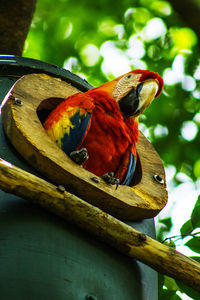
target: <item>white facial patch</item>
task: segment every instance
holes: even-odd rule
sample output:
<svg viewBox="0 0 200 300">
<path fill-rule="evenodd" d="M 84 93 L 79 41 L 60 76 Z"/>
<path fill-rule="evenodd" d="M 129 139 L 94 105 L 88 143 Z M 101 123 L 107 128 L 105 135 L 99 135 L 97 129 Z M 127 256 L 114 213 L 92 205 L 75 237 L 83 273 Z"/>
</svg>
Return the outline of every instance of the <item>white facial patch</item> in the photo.
<svg viewBox="0 0 200 300">
<path fill-rule="evenodd" d="M 130 73 L 128 74 L 127 74 L 120 79 L 116 85 L 114 90 L 112 94 L 113 97 L 116 101 L 117 102 L 124 97 L 134 88 L 136 88 L 139 82 L 139 80 L 141 76 L 141 74 L 136 74 Z"/>
</svg>

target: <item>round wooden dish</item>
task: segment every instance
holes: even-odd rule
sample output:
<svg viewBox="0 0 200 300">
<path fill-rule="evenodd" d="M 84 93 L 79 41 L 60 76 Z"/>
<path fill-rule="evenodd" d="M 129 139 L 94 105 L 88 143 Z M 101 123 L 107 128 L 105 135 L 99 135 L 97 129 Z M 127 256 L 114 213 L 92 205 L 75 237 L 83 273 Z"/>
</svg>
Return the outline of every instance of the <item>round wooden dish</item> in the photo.
<svg viewBox="0 0 200 300">
<path fill-rule="evenodd" d="M 98 182 L 94 181 L 92 177 L 97 177 L 76 164 L 52 141 L 46 133 L 42 125 L 42 122 L 46 115 L 58 104 L 72 94 L 79 92 L 79 90 L 70 84 L 68 84 L 60 79 L 43 74 L 30 74 L 24 76 L 18 80 L 6 98 L 2 107 L 2 115 L 5 132 L 13 145 L 24 158 L 46 178 L 58 185 L 64 185 L 66 189 L 92 204 L 99 207 L 105 211 L 120 219 L 135 220 L 154 217 L 165 205 L 167 201 L 167 195 L 165 173 L 163 164 L 158 154 L 150 143 L 141 132 L 137 146 L 138 159 L 133 186 L 131 187 L 120 185 L 117 189 L 113 186 L 108 185 L 99 177 Z M 155 177 L 157 175 L 163 178 L 162 182 L 157 181 Z"/>
</svg>

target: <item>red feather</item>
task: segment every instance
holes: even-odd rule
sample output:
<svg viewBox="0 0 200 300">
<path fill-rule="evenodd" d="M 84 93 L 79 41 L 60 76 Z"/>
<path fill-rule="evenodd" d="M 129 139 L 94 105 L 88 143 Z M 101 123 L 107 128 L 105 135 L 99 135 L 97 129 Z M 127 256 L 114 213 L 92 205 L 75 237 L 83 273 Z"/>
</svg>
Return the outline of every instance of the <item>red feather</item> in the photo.
<svg viewBox="0 0 200 300">
<path fill-rule="evenodd" d="M 106 173 L 116 171 L 119 167 L 122 161 L 122 158 L 129 148 L 130 143 L 132 145 L 131 150 L 136 159 L 136 153 L 135 144 L 138 140 L 138 123 L 128 118 L 124 120 L 118 105 L 106 92 L 102 91 L 94 92 L 96 91 L 91 91 L 90 95 L 94 100 L 95 107 L 93 111 L 93 115 L 90 129 L 82 144 L 78 147 L 80 148 L 86 147 L 90 158 L 83 165 L 86 169 L 98 176 L 101 176 Z M 127 161 L 126 170 L 120 174 L 120 181 L 122 180 L 126 172 L 128 163 Z"/>
</svg>

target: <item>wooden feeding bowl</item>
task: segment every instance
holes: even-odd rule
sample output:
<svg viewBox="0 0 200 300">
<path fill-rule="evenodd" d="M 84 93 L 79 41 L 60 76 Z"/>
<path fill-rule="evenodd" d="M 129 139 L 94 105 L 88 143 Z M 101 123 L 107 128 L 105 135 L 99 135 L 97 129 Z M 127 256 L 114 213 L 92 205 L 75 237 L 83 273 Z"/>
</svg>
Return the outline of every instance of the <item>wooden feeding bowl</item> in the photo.
<svg viewBox="0 0 200 300">
<path fill-rule="evenodd" d="M 5 100 L 2 109 L 2 118 L 5 131 L 12 144 L 23 157 L 29 163 L 41 173 L 45 177 L 55 184 L 65 186 L 67 190 L 77 195 L 86 201 L 96 206 L 118 218 L 129 220 L 137 220 L 154 217 L 165 205 L 167 201 L 167 197 L 165 173 L 162 161 L 153 147 L 140 131 L 137 147 L 138 159 L 133 186 L 131 187 L 121 185 L 117 188 L 109 185 L 101 179 L 74 163 L 48 136 L 43 127 L 42 122 L 49 112 L 62 101 L 72 94 L 79 92 L 77 88 L 65 82 L 58 78 L 51 77 L 45 74 L 30 74 L 24 76 L 17 81 Z M 98 179 L 94 181 L 94 176 Z M 164 179 L 159 181 L 155 179 Z"/>
</svg>

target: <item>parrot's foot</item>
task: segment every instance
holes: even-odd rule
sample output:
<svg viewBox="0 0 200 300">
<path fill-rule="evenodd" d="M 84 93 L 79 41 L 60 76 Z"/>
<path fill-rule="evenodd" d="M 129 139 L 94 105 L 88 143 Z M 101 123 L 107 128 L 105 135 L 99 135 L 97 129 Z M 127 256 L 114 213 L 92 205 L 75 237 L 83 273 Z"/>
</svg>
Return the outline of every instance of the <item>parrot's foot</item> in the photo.
<svg viewBox="0 0 200 300">
<path fill-rule="evenodd" d="M 101 176 L 101 177 L 106 183 L 114 185 L 116 184 L 116 189 L 118 188 L 120 181 L 119 183 L 119 179 L 114 177 L 114 173 L 112 172 L 108 172 L 110 173 L 107 173 Z"/>
<path fill-rule="evenodd" d="M 72 151 L 70 154 L 70 158 L 76 163 L 79 165 L 81 165 L 87 160 L 88 160 L 89 157 L 88 152 L 86 148 L 81 148 L 81 149 L 76 151 Z"/>
</svg>

